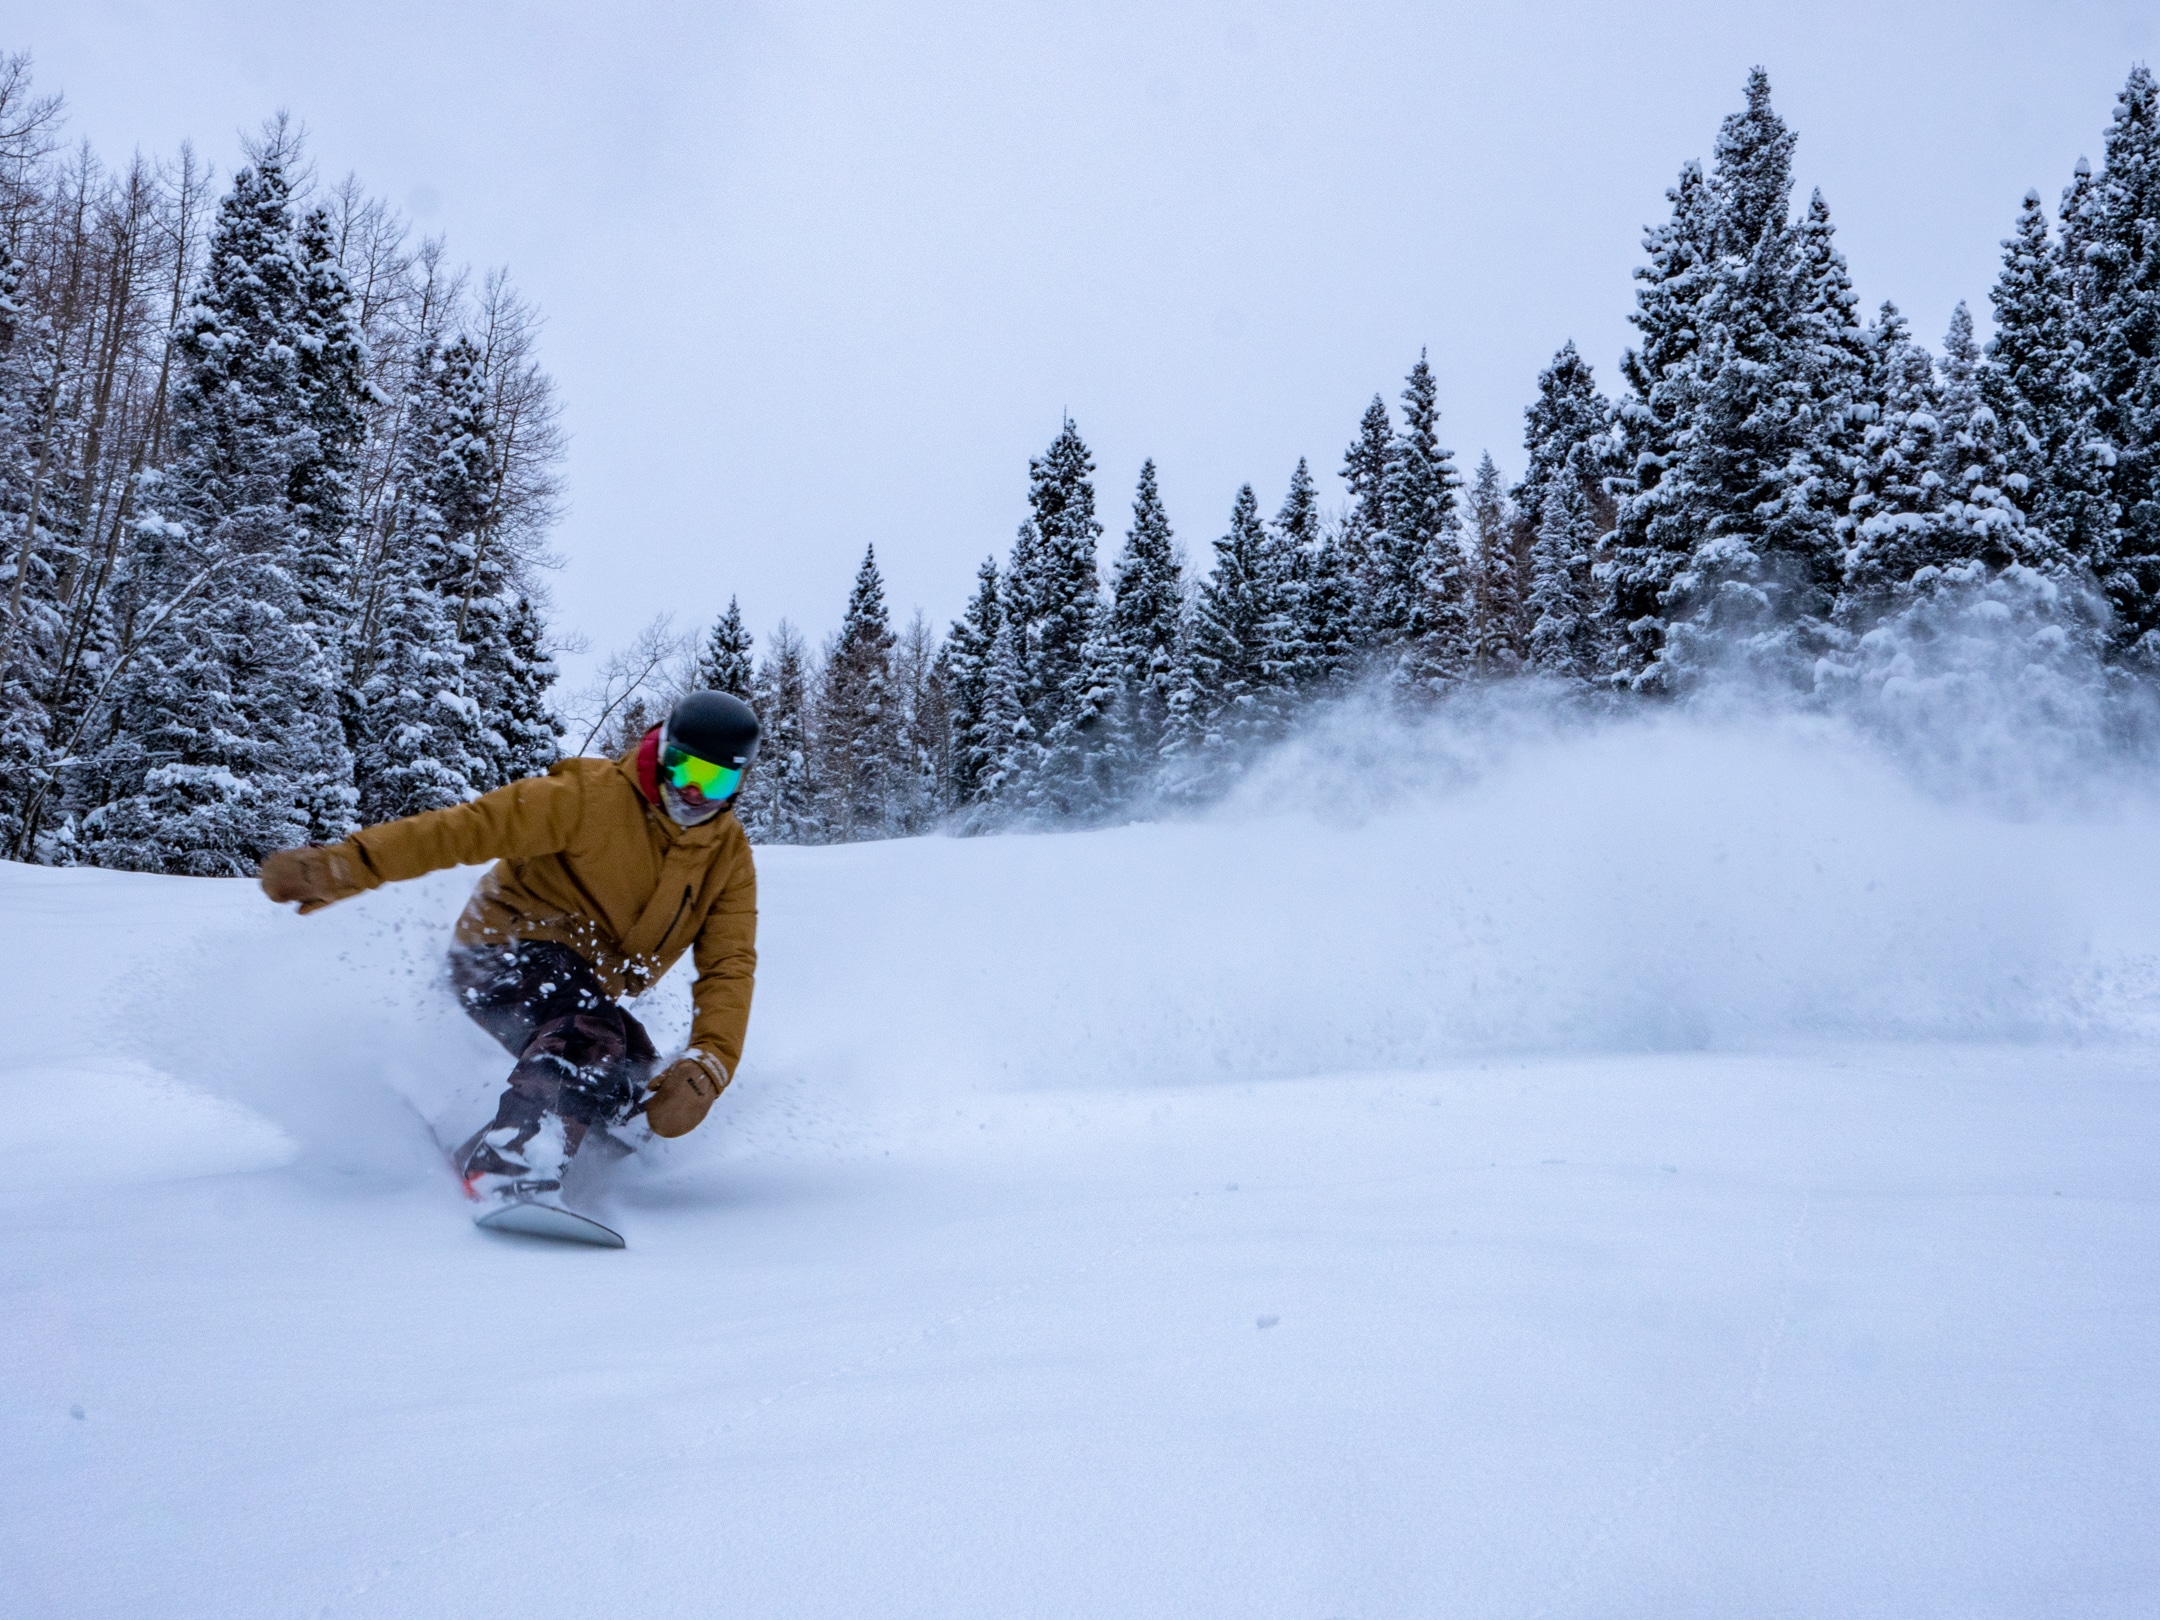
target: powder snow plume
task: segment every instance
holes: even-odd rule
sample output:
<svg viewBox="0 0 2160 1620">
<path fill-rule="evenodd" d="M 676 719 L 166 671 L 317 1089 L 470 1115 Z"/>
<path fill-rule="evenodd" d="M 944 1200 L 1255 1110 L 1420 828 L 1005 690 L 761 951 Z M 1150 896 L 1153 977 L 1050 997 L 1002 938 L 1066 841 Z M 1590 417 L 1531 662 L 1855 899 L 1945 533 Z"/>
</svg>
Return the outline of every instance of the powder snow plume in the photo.
<svg viewBox="0 0 2160 1620">
<path fill-rule="evenodd" d="M 2066 652 L 2047 613 L 1989 587 L 1925 627 L 1878 635 L 1806 706 L 1737 680 L 1691 701 L 1619 713 L 1566 704 L 1528 682 L 1463 697 L 1414 720 L 1370 697 L 1342 702 L 1254 765 L 1232 797 L 1209 810 L 1114 829 L 761 850 L 761 969 L 732 1140 L 853 1132 L 962 1094 L 1427 1067 L 1475 1055 L 1758 1048 L 1799 1038 L 1952 1041 L 2143 1037 L 2160 1028 L 2160 886 L 2149 859 L 2160 805 L 2120 695 Z M 455 1013 L 439 965 L 469 875 L 445 874 L 270 929 L 249 918 L 228 939 L 136 986 L 141 1050 L 198 1087 L 266 1114 L 335 1163 L 410 1159 L 415 1114 L 448 1129 L 482 1110 L 505 1059 Z M 639 1008 L 664 1046 L 688 1029 L 688 973 L 681 969 Z"/>
</svg>

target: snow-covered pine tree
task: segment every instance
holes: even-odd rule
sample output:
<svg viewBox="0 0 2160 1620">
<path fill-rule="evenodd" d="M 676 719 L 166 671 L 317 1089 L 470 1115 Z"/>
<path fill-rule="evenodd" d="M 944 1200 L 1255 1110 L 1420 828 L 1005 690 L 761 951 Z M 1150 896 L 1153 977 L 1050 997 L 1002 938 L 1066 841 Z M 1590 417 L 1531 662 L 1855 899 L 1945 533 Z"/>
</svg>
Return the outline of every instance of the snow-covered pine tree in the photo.
<svg viewBox="0 0 2160 1620">
<path fill-rule="evenodd" d="M 1971 430 L 1972 421 L 1982 407 L 1979 380 L 1982 357 L 1968 305 L 1962 299 L 1954 308 L 1936 366 L 1941 434 L 1946 446 Z"/>
<path fill-rule="evenodd" d="M 993 664 L 1003 699 L 1015 707 L 1015 717 L 999 716 L 995 723 L 997 768 L 989 779 L 991 798 L 1012 808 L 1033 798 L 1043 765 L 1039 734 L 1029 717 L 1038 701 L 1040 689 L 1035 674 L 1042 539 L 1032 519 L 1017 525 L 1013 546 L 1001 575 L 999 600 L 1003 627 L 1000 646 L 994 648 Z"/>
<path fill-rule="evenodd" d="M 1472 673 L 1468 540 L 1459 504 L 1445 515 L 1427 553 L 1427 564 L 1422 573 L 1425 631 L 1414 640 L 1405 644 L 1395 666 L 1395 680 L 1401 691 L 1432 695 L 1443 692 Z"/>
<path fill-rule="evenodd" d="M 379 650 L 360 694 L 364 736 L 357 758 L 361 818 L 369 825 L 464 802 L 478 792 L 477 779 L 490 771 L 477 706 L 464 690 L 465 665 L 447 606 L 428 576 L 430 563 L 439 560 L 442 535 L 421 513 L 404 519 L 402 542 L 384 568 L 379 607 Z"/>
<path fill-rule="evenodd" d="M 1591 556 L 1598 537 L 1598 527 L 1583 480 L 1557 475 L 1546 481 L 1544 505 L 1532 550 L 1531 575 L 1524 609 L 1531 624 L 1526 636 L 1525 662 L 1530 672 L 1560 681 L 1586 680 L 1594 673 L 1594 629 L 1589 617 Z"/>
<path fill-rule="evenodd" d="M 1069 417 L 1043 456 L 1031 461 L 1030 507 L 1036 545 L 1019 597 L 1026 602 L 1029 661 L 1021 701 L 1041 748 L 1027 791 L 1029 802 L 1067 814 L 1091 809 L 1103 791 L 1090 758 L 1102 745 L 1097 733 L 1111 698 L 1096 547 L 1102 527 L 1095 514 L 1091 455 Z M 1022 578 L 1018 553 L 1011 578 Z"/>
<path fill-rule="evenodd" d="M 2160 670 L 2160 85 L 2142 63 L 2129 74 L 2106 136 L 2103 166 L 2080 210 L 2079 226 L 2091 286 L 2075 331 L 2093 384 L 2095 436 L 2105 444 L 2112 529 L 2096 570 L 2115 614 L 2112 645 L 2116 656 L 2147 670 Z"/>
<path fill-rule="evenodd" d="M 1527 454 L 1525 473 L 1511 493 L 1523 525 L 1534 532 L 1540 525 L 1545 498 L 1554 480 L 1564 474 L 1590 481 L 1585 491 L 1594 515 L 1611 503 L 1598 482 L 1614 420 L 1613 406 L 1597 388 L 1592 368 L 1583 360 L 1573 340 L 1566 341 L 1539 375 L 1535 400 L 1525 410 L 1524 446 Z"/>
<path fill-rule="evenodd" d="M 839 631 L 827 659 L 819 689 L 814 735 L 823 783 L 827 828 L 837 842 L 882 837 L 893 834 L 900 717 L 892 689 L 892 654 L 895 643 L 873 546 L 866 547 Z"/>
<path fill-rule="evenodd" d="M 545 773 L 560 756 L 561 723 L 548 703 L 547 690 L 558 679 L 558 669 L 546 644 L 546 627 L 529 597 L 521 595 L 510 605 L 505 632 L 509 658 L 499 692 L 500 708 L 494 718 L 494 728 L 503 739 L 506 780 L 516 780 Z"/>
<path fill-rule="evenodd" d="M 1374 549 L 1373 588 L 1366 607 L 1381 646 L 1395 648 L 1397 680 L 1407 687 L 1433 691 L 1466 672 L 1468 623 L 1457 493 L 1460 483 L 1450 452 L 1438 442 L 1437 388 L 1426 356 L 1422 350 L 1402 394 L 1404 423 L 1391 448 L 1383 489 L 1387 529 Z"/>
<path fill-rule="evenodd" d="M 1025 789 L 1032 780 L 1040 755 L 1037 739 L 1020 698 L 1025 684 L 1026 622 L 1008 610 L 994 639 L 985 690 L 982 726 L 985 758 L 978 790 L 978 802 L 990 806 L 1017 807 L 1025 802 Z"/>
<path fill-rule="evenodd" d="M 759 668 L 753 704 L 761 719 L 760 755 L 744 784 L 739 818 L 750 840 L 760 844 L 815 844 L 825 842 L 826 831 L 810 743 L 811 699 L 814 672 L 802 638 L 784 618 L 775 630 Z"/>
<path fill-rule="evenodd" d="M 443 523 L 445 572 L 437 586 L 450 610 L 452 635 L 464 662 L 464 690 L 473 702 L 477 728 L 474 787 L 483 792 L 510 780 L 509 742 L 504 730 L 506 712 L 511 703 L 511 653 L 508 642 L 510 561 L 497 532 L 497 479 L 488 381 L 481 349 L 471 337 L 461 335 L 443 351 L 429 427 L 439 442 L 427 474 L 425 501 Z"/>
<path fill-rule="evenodd" d="M 1070 739 L 1059 756 L 1071 762 L 1058 775 L 1072 786 L 1054 801 L 1068 814 L 1097 817 L 1121 802 L 1138 760 L 1125 726 L 1118 649 L 1112 637 L 1107 603 L 1099 601 L 1088 640 L 1083 645 L 1079 676 L 1080 700 L 1063 734 Z"/>
<path fill-rule="evenodd" d="M 1675 581 L 1693 551 L 1694 535 L 1681 504 L 1683 486 L 1670 477 L 1702 392 L 1700 335 L 1716 278 L 1717 228 L 1715 200 L 1697 162 L 1689 161 L 1667 194 L 1673 208 L 1668 222 L 1645 230 L 1647 264 L 1636 267 L 1636 308 L 1630 318 L 1643 340 L 1624 354 L 1621 369 L 1630 391 L 1616 408 L 1617 470 L 1610 483 L 1617 500 L 1613 537 L 1597 570 L 1611 622 L 1607 639 L 1612 674 L 1623 681 L 1641 682 L 1663 653 Z"/>
<path fill-rule="evenodd" d="M 1314 585 L 1313 569 L 1323 540 L 1317 488 L 1305 459 L 1301 457 L 1293 472 L 1285 498 L 1269 530 L 1270 550 L 1269 566 L 1274 602 L 1268 618 L 1262 622 L 1260 656 L 1263 673 L 1270 686 L 1295 695 L 1322 685 L 1328 668 L 1325 647 L 1311 638 L 1313 618 L 1307 599 Z"/>
<path fill-rule="evenodd" d="M 340 709 L 340 673 L 302 597 L 303 535 L 291 498 L 294 469 L 318 450 L 301 369 L 307 267 L 296 235 L 283 156 L 274 148 L 239 173 L 219 209 L 203 280 L 175 335 L 174 460 L 145 479 L 128 567 L 139 639 L 112 696 L 109 740 L 68 779 L 74 808 L 85 809 L 78 848 L 97 865 L 202 875 L 247 874 L 267 852 L 319 834 L 353 778 Z"/>
<path fill-rule="evenodd" d="M 2071 485 L 2081 484 L 2092 493 L 2084 517 L 2089 529 L 2088 545 L 2072 552 L 2097 578 L 2112 547 L 2116 514 L 2113 505 L 2108 463 L 2112 450 L 2098 426 L 2099 400 L 2097 381 L 2092 368 L 2091 341 L 2096 309 L 2092 247 L 2097 181 L 2088 159 L 2081 154 L 2058 204 L 2055 271 L 2064 302 L 2064 337 L 2084 454 L 2071 457 L 2067 465 Z"/>
<path fill-rule="evenodd" d="M 2037 191 L 2027 192 L 2010 238 L 2004 241 L 2002 267 L 1991 295 L 1996 325 L 1979 378 L 1980 397 L 2000 423 L 2006 469 L 2002 485 L 2048 551 L 2062 555 L 2074 567 L 2093 568 L 2105 542 L 2108 514 L 2104 464 L 2094 453 L 2093 396 L 2073 332 L 2076 319 L 2072 279 L 2052 240 L 2045 207 Z"/>
<path fill-rule="evenodd" d="M 1381 584 L 1382 550 L 1387 527 L 1386 478 L 1395 437 L 1392 419 L 1381 395 L 1375 394 L 1361 417 L 1356 436 L 1346 451 L 1341 471 L 1350 499 L 1339 539 L 1355 583 L 1356 610 L 1352 617 L 1361 656 L 1377 645 L 1371 617 L 1371 604 Z"/>
<path fill-rule="evenodd" d="M 1521 665 L 1524 649 L 1524 583 L 1518 576 L 1514 517 L 1497 468 L 1488 452 L 1482 455 L 1467 496 L 1471 552 L 1471 667 L 1476 674 L 1489 677 L 1514 673 Z"/>
<path fill-rule="evenodd" d="M 1950 534 L 1945 547 L 1956 556 L 1981 561 L 1992 571 L 2020 563 L 2059 577 L 2069 571 L 2068 557 L 2041 529 L 2028 525 L 2007 486 L 2009 473 L 2000 421 L 1983 396 L 1982 381 L 1985 364 L 1968 307 L 1961 300 L 1954 310 L 1938 364 L 1942 421 L 1940 470 L 1946 486 L 1942 517 Z"/>
<path fill-rule="evenodd" d="M 1017 527 L 1014 541 L 1002 578 L 1000 601 L 1004 619 L 1014 627 L 1015 698 L 1026 705 L 1035 686 L 1032 674 L 1041 541 L 1034 523 L 1025 519 Z M 1007 760 L 1009 771 L 1022 774 L 1032 772 L 1033 760 Z"/>
<path fill-rule="evenodd" d="M 2093 205 L 2097 183 L 2088 159 L 2081 155 L 2074 165 L 2072 179 L 2063 192 L 2058 208 L 2060 269 L 2073 306 L 2080 311 L 2089 309 L 2092 295 L 2090 254 Z"/>
<path fill-rule="evenodd" d="M 1291 712 L 1295 693 L 1280 667 L 1269 659 L 1268 627 L 1283 618 L 1284 593 L 1277 548 L 1259 516 L 1256 496 L 1248 483 L 1236 496 L 1228 533 L 1214 543 L 1215 563 L 1193 602 L 1177 714 L 1183 726 L 1174 785 L 1181 794 L 1194 794 L 1218 781 L 1244 751 L 1279 736 Z"/>
<path fill-rule="evenodd" d="M 1862 428 L 1854 418 L 1854 403 L 1865 387 L 1872 358 L 1848 270 L 1821 191 L 1816 190 L 1795 230 L 1798 280 L 1788 348 L 1794 373 L 1790 388 L 1792 453 L 1783 478 L 1789 501 L 1785 524 L 1788 533 L 1826 531 L 1834 550 L 1843 547 L 1840 521 L 1848 507 L 1861 451 Z"/>
<path fill-rule="evenodd" d="M 583 752 L 590 757 L 619 758 L 632 748 L 639 747 L 645 734 L 665 722 L 671 705 L 658 691 L 648 688 L 630 696 L 613 712 L 601 729 L 590 737 Z"/>
<path fill-rule="evenodd" d="M 484 793 L 513 779 L 509 713 L 518 700 L 513 688 L 513 650 L 510 644 L 510 618 L 514 602 L 504 593 L 510 588 L 505 559 L 484 550 L 476 560 L 481 571 L 493 577 L 493 588 L 474 590 L 459 603 L 459 619 L 452 622 L 452 635 L 463 651 L 465 689 L 475 703 L 479 773 L 473 785 Z"/>
<path fill-rule="evenodd" d="M 1511 634 L 1518 657 L 1526 656 L 1529 626 L 1527 595 L 1534 547 L 1546 499 L 1556 479 L 1567 475 L 1584 484 L 1584 493 L 1601 536 L 1613 530 L 1617 505 L 1605 487 L 1609 478 L 1631 472 L 1618 451 L 1614 408 L 1597 387 L 1593 372 L 1569 339 L 1539 375 L 1537 396 L 1525 410 L 1526 473 L 1513 490 L 1512 564 L 1518 617 Z M 1583 607 L 1601 641 L 1624 641 L 1611 613 L 1610 594 Z M 1625 646 L 1603 661 L 1624 661 Z"/>
<path fill-rule="evenodd" d="M 426 345 L 417 356 L 407 389 L 411 419 L 397 474 L 398 493 L 392 530 L 377 575 L 374 623 L 363 653 L 356 774 L 363 818 L 371 823 L 456 804 L 507 778 L 509 741 L 491 721 L 502 710 L 509 660 L 488 671 L 488 700 L 475 698 L 468 652 L 456 633 L 486 511 L 487 473 L 475 350 L 461 339 L 445 351 Z"/>
<path fill-rule="evenodd" d="M 1945 458 L 1941 422 L 1942 402 L 1931 357 L 1909 338 L 1909 328 L 1894 304 L 1885 302 L 1869 335 L 1874 360 L 1859 411 L 1865 426 L 1845 527 L 1843 612 L 1863 623 L 1893 595 L 1904 592 L 1918 571 L 1955 562 L 1954 537 L 1942 511 L 1950 493 L 1941 469 Z"/>
<path fill-rule="evenodd" d="M 755 683 L 755 667 L 752 657 L 753 639 L 741 616 L 737 599 L 732 595 L 727 609 L 714 624 L 698 657 L 694 678 L 699 689 L 724 692 L 750 702 Z"/>
<path fill-rule="evenodd" d="M 367 429 L 366 410 L 371 401 L 367 351 L 326 209 L 317 207 L 301 220 L 296 243 L 303 275 L 296 321 L 299 340 L 297 363 L 305 430 L 297 441 L 288 487 L 297 532 L 296 586 L 313 635 L 338 675 L 339 726 L 349 745 L 356 720 L 355 695 L 346 679 L 356 625 L 353 590 L 360 505 L 356 468 Z M 353 827 L 359 795 L 350 777 L 329 784 L 326 801 L 310 806 L 310 841 L 335 842 Z"/>
<path fill-rule="evenodd" d="M 1171 704 L 1179 679 L 1177 659 L 1184 611 L 1183 581 L 1170 523 L 1160 497 L 1155 464 L 1150 458 L 1143 463 L 1135 493 L 1132 522 L 1121 554 L 1114 566 L 1109 631 L 1115 651 L 1121 702 L 1121 729 L 1133 771 L 1144 772 L 1159 758 L 1169 728 Z"/>
<path fill-rule="evenodd" d="M 1842 383 L 1848 392 L 1857 387 L 1869 364 L 1869 351 L 1849 268 L 1836 240 L 1827 204 L 1820 190 L 1815 189 L 1797 229 L 1801 284 L 1798 290 L 1803 339 L 1823 350 L 1812 362 L 1821 374 Z"/>
<path fill-rule="evenodd" d="M 49 330 L 25 302 L 28 264 L 0 240 L 0 582 L 4 582 L 4 621 L 0 621 L 0 856 L 25 861 L 34 856 L 33 806 L 43 802 L 52 739 L 48 694 L 65 627 L 56 588 L 58 576 L 41 521 L 42 469 L 33 427 L 51 369 Z"/>
<path fill-rule="evenodd" d="M 960 619 L 954 621 L 945 643 L 948 678 L 948 715 L 951 794 L 956 806 L 975 806 L 985 801 L 987 784 L 996 778 L 1002 739 L 994 735 L 990 715 L 990 682 L 1003 622 L 996 559 L 986 558 L 979 569 L 977 589 Z"/>
<path fill-rule="evenodd" d="M 1719 271 L 1705 321 L 1701 396 L 1680 465 L 1696 536 L 1689 567 L 1698 604 L 1711 606 L 1722 588 L 1751 607 L 1758 598 L 1769 550 L 1763 501 L 1782 495 L 1781 471 L 1791 446 L 1783 394 L 1794 379 L 1794 357 L 1787 350 L 1791 292 L 1797 279 L 1797 244 L 1789 227 L 1790 161 L 1795 138 L 1770 105 L 1767 77 L 1758 67 L 1749 76 L 1746 107 L 1722 123 L 1709 183 L 1717 205 Z"/>
<path fill-rule="evenodd" d="M 300 590 L 326 644 L 342 655 L 352 596 L 354 530 L 360 509 L 354 470 L 366 429 L 365 409 L 371 402 L 367 349 L 358 326 L 352 291 L 340 265 L 327 211 L 316 207 L 303 218 L 296 237 L 303 277 L 296 314 L 298 379 L 308 434 L 296 448 L 289 483 L 294 520 L 302 532 Z"/>
<path fill-rule="evenodd" d="M 1729 258 L 1747 259 L 1786 233 L 1790 224 L 1791 155 L 1798 140 L 1772 108 L 1767 73 L 1760 66 L 1751 69 L 1744 90 L 1746 107 L 1722 120 L 1710 182 L 1716 198 L 1720 254 Z"/>
<path fill-rule="evenodd" d="M 948 665 L 924 615 L 918 610 L 899 634 L 892 655 L 892 690 L 899 711 L 894 781 L 892 829 L 901 835 L 928 831 L 949 808 L 950 720 Z"/>
<path fill-rule="evenodd" d="M 1839 577 L 1836 514 L 1819 499 L 1825 467 L 1835 464 L 1835 414 L 1822 397 L 1798 233 L 1789 220 L 1793 136 L 1771 107 L 1768 79 L 1758 67 L 1749 76 L 1746 107 L 1722 125 L 1710 185 L 1715 202 L 1718 255 L 1712 292 L 1701 309 L 1696 399 L 1668 478 L 1674 482 L 1673 507 L 1692 550 L 1668 592 L 1667 613 L 1679 609 L 1688 627 L 1684 638 L 1667 635 L 1655 682 L 1670 688 L 1734 652 L 1788 680 L 1806 681 L 1826 640 Z"/>
<path fill-rule="evenodd" d="M 1316 543 L 1306 557 L 1303 573 L 1301 637 L 1311 660 L 1309 690 L 1315 693 L 1338 693 L 1354 683 L 1364 667 L 1366 656 L 1354 547 L 1353 519 L 1349 515 L 1322 514 Z"/>
</svg>

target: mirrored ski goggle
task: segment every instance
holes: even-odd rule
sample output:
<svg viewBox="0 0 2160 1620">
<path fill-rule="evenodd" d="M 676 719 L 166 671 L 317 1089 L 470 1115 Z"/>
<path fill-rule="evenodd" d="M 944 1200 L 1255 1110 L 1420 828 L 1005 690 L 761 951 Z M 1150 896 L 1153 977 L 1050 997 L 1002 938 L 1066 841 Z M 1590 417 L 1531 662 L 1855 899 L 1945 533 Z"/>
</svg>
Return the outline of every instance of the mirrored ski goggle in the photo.
<svg viewBox="0 0 2160 1620">
<path fill-rule="evenodd" d="M 742 769 L 723 766 L 691 754 L 677 746 L 670 745 L 663 752 L 660 764 L 668 782 L 679 791 L 695 789 L 707 800 L 727 799 L 736 792 L 743 775 Z"/>
</svg>

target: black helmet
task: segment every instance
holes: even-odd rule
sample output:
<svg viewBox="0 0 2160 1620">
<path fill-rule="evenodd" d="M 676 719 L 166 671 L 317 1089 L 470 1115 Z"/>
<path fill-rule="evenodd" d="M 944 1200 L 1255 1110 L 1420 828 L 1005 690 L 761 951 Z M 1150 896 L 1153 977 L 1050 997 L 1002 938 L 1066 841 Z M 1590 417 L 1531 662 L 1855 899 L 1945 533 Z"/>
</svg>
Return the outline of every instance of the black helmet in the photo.
<svg viewBox="0 0 2160 1620">
<path fill-rule="evenodd" d="M 664 742 L 717 765 L 746 770 L 757 756 L 760 728 L 756 713 L 743 700 L 725 693 L 707 690 L 688 693 L 674 705 L 663 732 Z"/>
</svg>

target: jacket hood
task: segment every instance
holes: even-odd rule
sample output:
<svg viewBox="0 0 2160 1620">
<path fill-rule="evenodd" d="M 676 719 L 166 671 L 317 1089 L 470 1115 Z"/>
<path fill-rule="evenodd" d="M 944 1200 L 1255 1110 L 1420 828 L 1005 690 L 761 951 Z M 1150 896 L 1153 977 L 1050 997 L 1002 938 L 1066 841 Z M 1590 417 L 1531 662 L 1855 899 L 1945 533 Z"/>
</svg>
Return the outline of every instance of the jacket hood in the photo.
<svg viewBox="0 0 2160 1620">
<path fill-rule="evenodd" d="M 660 806 L 661 798 L 657 774 L 659 746 L 662 728 L 655 727 L 646 732 L 634 751 L 632 774 L 641 794 L 649 804 Z"/>
</svg>

